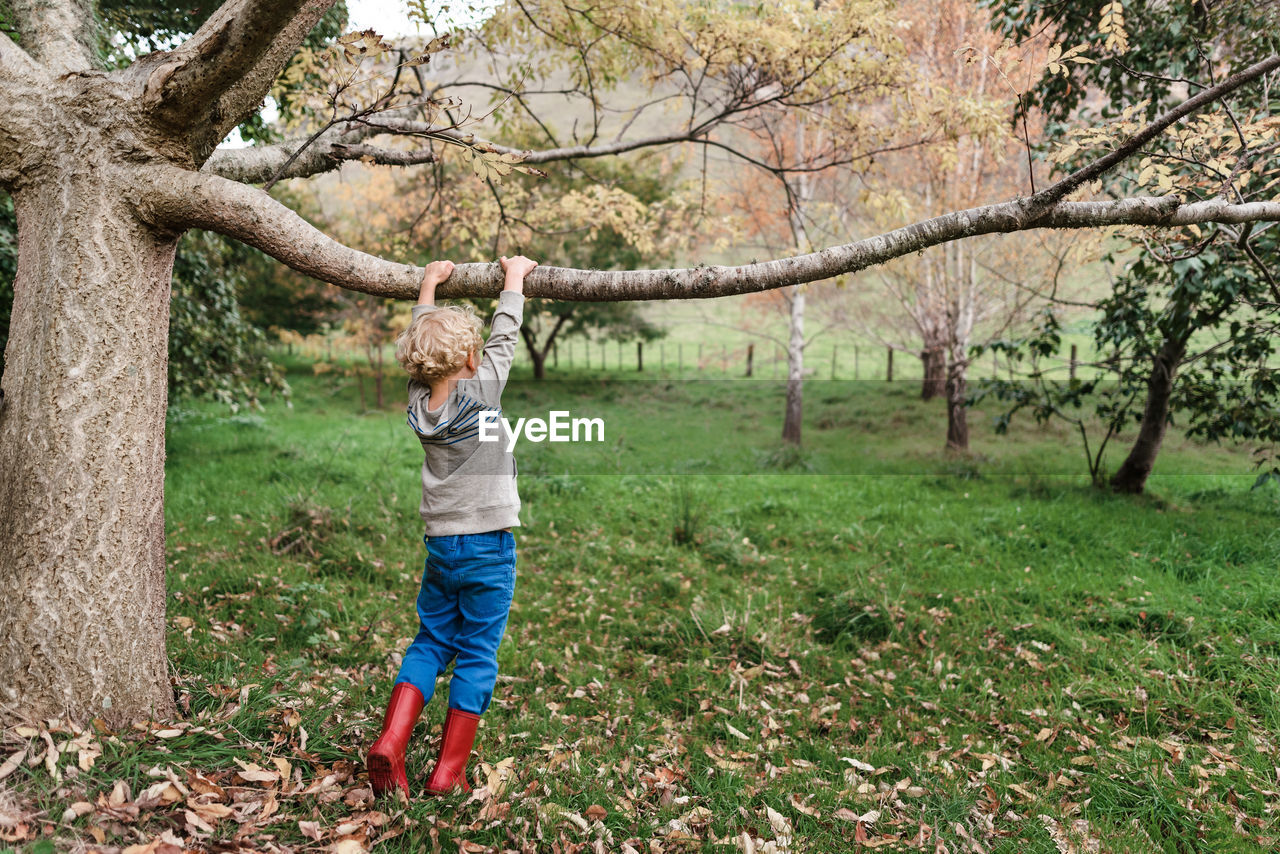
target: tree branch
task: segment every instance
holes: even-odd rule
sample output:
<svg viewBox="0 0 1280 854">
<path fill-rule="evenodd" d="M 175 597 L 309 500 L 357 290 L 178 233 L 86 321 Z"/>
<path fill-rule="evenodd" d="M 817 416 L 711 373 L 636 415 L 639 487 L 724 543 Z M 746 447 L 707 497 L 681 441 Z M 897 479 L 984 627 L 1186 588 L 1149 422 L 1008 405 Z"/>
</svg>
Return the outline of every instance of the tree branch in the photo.
<svg viewBox="0 0 1280 854">
<path fill-rule="evenodd" d="M 279 173 L 279 179 L 308 177 L 336 169 L 344 162 L 369 158 L 376 164 L 402 166 L 436 162 L 440 156 L 429 148 L 407 151 L 364 145 L 362 141 L 376 134 L 367 128 L 357 128 L 351 132 L 339 134 L 332 138 L 321 137 L 295 155 L 302 143 L 298 140 L 290 140 L 282 143 L 240 148 L 218 148 L 201 169 L 202 173 L 250 184 L 264 183 Z M 290 157 L 295 158 L 281 172 Z"/>
<path fill-rule="evenodd" d="M 398 134 L 463 142 L 469 136 L 452 129 L 442 129 L 426 123 L 395 119 L 373 119 L 326 141 L 323 136 L 312 144 L 281 174 L 281 178 L 306 177 L 334 169 L 343 162 L 370 154 L 376 163 L 394 165 L 433 162 L 428 151 L 402 152 L 386 149 L 367 148 L 354 143 L 382 134 Z M 220 176 L 245 183 L 261 183 L 270 179 L 301 145 L 301 141 L 293 140 L 282 143 L 236 149 L 218 148 L 201 169 L 203 173 Z M 531 164 L 573 159 L 610 156 L 643 148 L 697 140 L 688 134 L 670 134 L 592 147 L 583 145 L 531 151 L 522 163 Z M 526 154 L 524 150 L 473 139 L 473 144 L 479 144 L 501 153 Z M 417 159 L 406 159 L 411 153 Z"/>
<path fill-rule="evenodd" d="M 227 133 L 256 109 L 291 56 L 335 0 L 227 0 L 193 36 L 150 68 L 142 100 L 162 124 L 187 133 L 198 164 L 203 162 Z"/>
<path fill-rule="evenodd" d="M 49 81 L 49 77 L 45 69 L 41 66 L 25 51 L 4 33 L 0 31 L 0 81 L 9 80 L 20 80 L 26 82 L 38 81 L 46 86 Z"/>
<path fill-rule="evenodd" d="M 10 0 L 9 5 L 15 24 L 27 53 L 55 75 L 90 69 L 93 65 L 93 15 L 88 0 Z"/>
<path fill-rule="evenodd" d="M 1161 115 L 1124 141 L 1113 151 L 1062 179 L 1028 199 L 1028 209 L 1032 215 L 1060 200 L 1076 189 L 1098 177 L 1136 152 L 1176 122 L 1256 79 L 1280 67 L 1280 55 L 1272 55 L 1227 78 L 1217 85 L 1203 90 Z"/>
<path fill-rule="evenodd" d="M 5 121 L 0 122 L 0 185 L 10 190 L 21 181 L 41 180 L 35 176 L 42 160 L 42 148 L 27 136 L 31 128 L 40 128 L 48 123 L 47 93 L 53 88 L 53 82 L 47 69 L 34 60 L 5 34 L 0 32 L 0 94 L 6 105 Z"/>
<path fill-rule="evenodd" d="M 574 159 L 594 158 L 621 154 L 643 148 L 696 140 L 704 134 L 706 130 L 695 130 L 659 135 L 628 141 L 617 141 L 600 145 L 578 145 L 531 151 L 522 162 L 528 164 L 535 164 Z M 393 133 L 405 135 L 420 135 L 455 141 L 460 143 L 481 144 L 501 154 L 526 154 L 525 150 L 496 144 L 453 129 L 439 129 L 425 123 L 395 118 L 376 118 L 368 121 L 376 133 Z"/>
<path fill-rule="evenodd" d="M 819 252 L 733 267 L 720 266 L 632 271 L 594 271 L 540 266 L 527 279 L 526 295 L 573 301 L 609 301 L 710 298 L 775 289 L 855 272 L 932 246 L 981 234 L 1013 232 L 1035 228 L 1088 228 L 1120 224 L 1171 227 L 1212 222 L 1234 223 L 1280 220 L 1280 201 L 1236 204 L 1215 200 L 1180 205 L 1175 197 L 1137 197 L 1108 202 L 1058 202 L 1030 221 L 1021 199 L 945 214 L 879 235 Z M 387 261 L 348 247 L 328 237 L 261 190 L 215 176 L 153 165 L 141 172 L 140 213 L 147 221 L 177 230 L 195 228 L 216 231 L 256 247 L 301 273 L 348 289 L 388 298 L 415 299 L 423 272 L 419 267 Z M 504 278 L 498 263 L 459 264 L 436 292 L 441 298 L 498 295 Z"/>
</svg>

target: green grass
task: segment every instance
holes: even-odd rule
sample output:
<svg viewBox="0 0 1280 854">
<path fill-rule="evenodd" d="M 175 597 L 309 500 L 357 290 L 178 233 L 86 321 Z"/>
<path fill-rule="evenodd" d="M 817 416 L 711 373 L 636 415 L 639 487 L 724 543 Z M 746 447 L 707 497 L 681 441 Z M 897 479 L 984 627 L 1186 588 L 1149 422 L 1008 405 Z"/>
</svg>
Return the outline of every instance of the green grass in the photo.
<svg viewBox="0 0 1280 854">
<path fill-rule="evenodd" d="M 972 458 L 942 454 L 943 407 L 917 401 L 913 384 L 818 382 L 808 385 L 804 450 L 778 455 L 782 387 L 770 382 L 622 382 L 591 374 L 540 386 L 516 379 L 505 400 L 511 418 L 561 408 L 606 419 L 602 446 L 520 445 L 522 516 L 516 601 L 500 657 L 502 676 L 478 742 L 473 782 L 510 759 L 504 791 L 481 801 L 415 799 L 405 806 L 365 801 L 362 756 L 374 738 L 402 650 L 415 629 L 414 598 L 424 553 L 417 516 L 419 451 L 399 411 L 356 413 L 354 390 L 293 367 L 294 402 L 239 416 L 207 405 L 185 405 L 171 417 L 168 444 L 169 645 L 183 721 L 125 734 L 88 733 L 102 752 L 88 771 L 74 771 L 76 750 L 62 752 L 58 778 L 25 763 L 6 780 L 19 803 L 39 812 L 30 831 L 66 849 L 101 832 L 108 846 L 150 842 L 164 830 L 211 848 L 322 847 L 350 835 L 385 851 L 464 850 L 647 848 L 719 851 L 744 833 L 766 842 L 791 829 L 791 851 L 852 850 L 862 815 L 879 812 L 860 832 L 890 850 L 967 849 L 969 836 L 988 851 L 1058 852 L 1057 839 L 1101 838 L 1101 851 L 1275 851 L 1280 615 L 1280 492 L 1250 488 L 1247 453 L 1170 438 L 1145 498 L 1120 498 L 1089 488 L 1074 435 L 1017 424 L 1008 438 L 990 434 L 989 413 L 975 412 Z M 116 780 L 136 799 L 168 769 L 192 792 L 183 802 L 154 804 L 122 819 L 107 807 Z M 426 778 L 445 703 L 436 695 L 409 755 L 415 793 Z M 222 788 L 230 815 L 188 827 L 195 771 Z M 243 780 L 241 761 L 277 772 L 286 761 L 291 782 Z M 86 815 L 59 821 L 69 803 L 93 803 Z M 299 822 L 317 822 L 321 842 L 304 838 Z M 584 817 L 593 804 L 605 809 L 599 826 Z M 76 735 L 55 727 L 58 745 Z"/>
</svg>

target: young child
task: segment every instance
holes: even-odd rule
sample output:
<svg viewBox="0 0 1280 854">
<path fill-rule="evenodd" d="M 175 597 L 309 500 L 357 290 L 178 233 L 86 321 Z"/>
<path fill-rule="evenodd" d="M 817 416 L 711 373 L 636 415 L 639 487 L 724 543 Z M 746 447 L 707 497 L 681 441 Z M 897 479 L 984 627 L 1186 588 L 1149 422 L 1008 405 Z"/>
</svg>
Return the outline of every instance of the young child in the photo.
<svg viewBox="0 0 1280 854">
<path fill-rule="evenodd" d="M 506 279 L 491 326 L 491 335 L 479 358 L 481 321 L 469 306 L 435 307 L 435 287 L 453 272 L 452 261 L 436 261 L 427 266 L 410 327 L 398 338 L 396 358 L 409 374 L 408 422 L 424 447 L 422 515 L 428 552 L 417 605 L 421 628 L 405 654 L 383 721 L 382 733 L 369 752 L 367 765 L 374 792 L 379 795 L 398 789 L 409 795 L 405 761 L 405 747 L 424 704 L 430 700 L 438 676 L 455 660 L 439 757 L 425 787 L 431 795 L 470 790 L 465 773 L 480 717 L 488 709 L 498 673 L 496 654 L 506 626 L 514 589 L 516 560 L 513 527 L 519 525 L 515 462 L 506 441 L 479 442 L 479 416 L 485 410 L 501 410 L 500 400 L 513 358 L 522 317 L 524 277 L 538 264 L 522 256 L 500 259 Z"/>
</svg>

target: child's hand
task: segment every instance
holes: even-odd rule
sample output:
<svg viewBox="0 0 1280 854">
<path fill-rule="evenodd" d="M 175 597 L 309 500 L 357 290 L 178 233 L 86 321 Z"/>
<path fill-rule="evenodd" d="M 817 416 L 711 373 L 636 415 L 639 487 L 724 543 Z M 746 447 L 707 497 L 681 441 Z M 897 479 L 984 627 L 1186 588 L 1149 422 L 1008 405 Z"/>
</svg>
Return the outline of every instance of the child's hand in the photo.
<svg viewBox="0 0 1280 854">
<path fill-rule="evenodd" d="M 503 255 L 500 259 L 500 263 L 505 273 L 504 289 L 522 293 L 524 277 L 539 265 L 538 263 L 524 256 L 520 255 L 509 258 Z"/>
<path fill-rule="evenodd" d="M 429 263 L 425 268 L 422 284 L 425 286 L 434 286 L 446 280 L 451 274 L 454 268 L 454 262 L 447 260 L 440 260 Z"/>
<path fill-rule="evenodd" d="M 420 288 L 418 305 L 434 305 L 435 293 L 436 286 L 447 279 L 451 274 L 454 268 L 454 262 L 447 260 L 430 262 L 425 268 Z"/>
</svg>

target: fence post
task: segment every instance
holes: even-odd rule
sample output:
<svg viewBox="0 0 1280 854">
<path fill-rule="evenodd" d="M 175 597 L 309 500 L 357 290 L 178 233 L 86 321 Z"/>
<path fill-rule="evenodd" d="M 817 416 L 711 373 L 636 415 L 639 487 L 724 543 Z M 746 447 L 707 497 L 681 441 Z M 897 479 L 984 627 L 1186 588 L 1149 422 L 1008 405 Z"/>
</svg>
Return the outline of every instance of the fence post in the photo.
<svg viewBox="0 0 1280 854">
<path fill-rule="evenodd" d="M 887 350 L 887 358 L 886 381 L 891 383 L 893 380 L 893 361 L 894 351 L 890 346 Z"/>
<path fill-rule="evenodd" d="M 643 342 L 637 340 L 637 372 L 643 372 Z"/>
<path fill-rule="evenodd" d="M 1070 354 L 1069 376 L 1073 381 L 1076 377 L 1078 361 L 1078 345 L 1072 343 Z"/>
<path fill-rule="evenodd" d="M 746 367 L 745 377 L 752 377 L 753 371 L 754 343 L 749 343 L 747 350 Z"/>
</svg>

